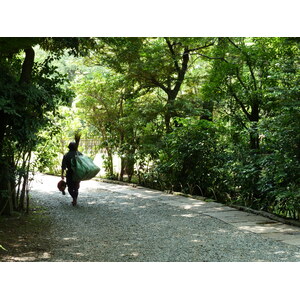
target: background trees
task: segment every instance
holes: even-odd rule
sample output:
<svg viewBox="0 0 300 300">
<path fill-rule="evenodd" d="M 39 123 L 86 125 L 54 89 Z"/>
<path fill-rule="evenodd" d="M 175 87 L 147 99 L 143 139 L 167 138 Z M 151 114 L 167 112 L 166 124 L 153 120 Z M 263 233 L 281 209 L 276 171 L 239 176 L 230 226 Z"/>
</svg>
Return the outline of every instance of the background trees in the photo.
<svg viewBox="0 0 300 300">
<path fill-rule="evenodd" d="M 120 38 L 106 38 L 100 40 L 98 53 L 91 59 L 95 63 L 101 63 L 112 69 L 125 75 L 129 80 L 128 84 L 136 85 L 141 89 L 146 89 L 150 90 L 157 89 L 161 90 L 165 99 L 164 110 L 164 119 L 166 132 L 170 132 L 172 128 L 171 121 L 172 118 L 178 116 L 176 108 L 176 100 L 179 94 L 181 88 L 188 73 L 199 57 L 204 55 L 209 48 L 214 44 L 215 38 Z"/>
<path fill-rule="evenodd" d="M 233 157 L 229 161 L 227 178 L 231 178 L 230 193 L 243 204 L 255 208 L 279 212 L 284 210 L 289 216 L 298 214 L 294 200 L 298 198 L 298 188 L 294 189 L 291 197 L 290 186 L 299 186 L 299 181 L 290 174 L 299 174 L 299 160 L 296 153 L 298 148 L 296 140 L 288 141 L 290 137 L 289 132 L 297 139 L 299 132 L 299 126 L 294 123 L 300 118 L 296 115 L 299 110 L 299 91 L 298 85 L 299 75 L 299 46 L 296 41 L 282 38 L 221 38 L 213 51 L 213 55 L 218 58 L 213 61 L 209 79 L 203 87 L 204 97 L 213 97 L 218 106 L 220 117 L 228 129 L 226 143 L 227 152 L 231 153 Z M 285 192 L 284 201 L 278 193 L 282 188 Z M 293 131 L 286 129 L 291 128 L 283 119 L 292 123 Z M 287 213 L 288 206 L 293 208 L 294 213 Z M 284 160 L 285 172 L 281 169 Z M 288 160 L 294 165 L 288 167 Z M 275 119 L 284 121 L 277 123 Z M 277 160 L 281 156 L 281 163 Z M 287 147 L 281 147 L 284 143 Z"/>
<path fill-rule="evenodd" d="M 299 45 L 297 39 L 277 38 L 105 38 L 98 41 L 98 47 L 88 61 L 93 64 L 102 64 L 123 78 L 113 90 L 117 94 L 109 97 L 110 103 L 119 106 L 113 109 L 115 113 L 107 113 L 106 117 L 95 116 L 95 120 L 111 118 L 111 126 L 118 123 L 118 134 L 112 140 L 122 140 L 126 144 L 118 143 L 119 155 L 131 157 L 136 166 L 135 173 L 141 183 L 157 188 L 193 193 L 216 198 L 220 201 L 226 201 L 273 212 L 294 218 L 298 217 L 299 178 L 299 88 Z M 99 98 L 106 94 L 98 88 L 113 85 L 112 79 L 97 84 Z M 146 168 L 138 167 L 145 165 L 146 159 L 152 163 Z M 132 96 L 121 91 L 130 90 Z M 123 149 L 131 149 L 126 155 Z M 151 98 L 151 105 L 146 104 Z M 82 86 L 83 90 L 90 90 Z"/>
</svg>

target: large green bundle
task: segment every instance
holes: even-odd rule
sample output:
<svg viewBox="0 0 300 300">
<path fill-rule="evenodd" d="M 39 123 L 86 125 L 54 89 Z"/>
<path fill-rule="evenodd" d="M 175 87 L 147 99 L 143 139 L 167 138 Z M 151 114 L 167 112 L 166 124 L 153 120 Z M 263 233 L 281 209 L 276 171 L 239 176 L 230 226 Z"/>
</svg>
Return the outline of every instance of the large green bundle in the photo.
<svg viewBox="0 0 300 300">
<path fill-rule="evenodd" d="M 99 167 L 95 165 L 92 159 L 84 155 L 77 155 L 73 158 L 71 162 L 71 166 L 73 171 L 73 180 L 75 181 L 79 181 L 88 180 L 96 176 L 100 169 Z"/>
</svg>

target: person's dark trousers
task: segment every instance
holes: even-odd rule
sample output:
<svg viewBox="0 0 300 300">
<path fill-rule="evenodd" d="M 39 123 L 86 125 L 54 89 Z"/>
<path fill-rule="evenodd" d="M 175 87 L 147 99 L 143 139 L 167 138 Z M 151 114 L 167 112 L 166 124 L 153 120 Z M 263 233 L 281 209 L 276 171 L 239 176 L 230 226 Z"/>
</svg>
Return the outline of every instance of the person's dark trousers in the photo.
<svg viewBox="0 0 300 300">
<path fill-rule="evenodd" d="M 71 174 L 67 174 L 66 179 L 66 183 L 68 187 L 68 191 L 71 196 L 73 199 L 73 205 L 75 205 L 77 204 L 78 192 L 80 186 L 80 182 L 77 182 L 72 180 L 72 176 L 69 175 Z"/>
</svg>

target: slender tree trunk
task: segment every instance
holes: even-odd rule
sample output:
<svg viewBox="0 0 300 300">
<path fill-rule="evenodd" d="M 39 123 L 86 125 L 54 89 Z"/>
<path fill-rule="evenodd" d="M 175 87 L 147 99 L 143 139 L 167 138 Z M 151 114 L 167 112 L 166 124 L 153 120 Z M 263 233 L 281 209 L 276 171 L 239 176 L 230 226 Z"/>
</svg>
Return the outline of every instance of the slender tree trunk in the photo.
<svg viewBox="0 0 300 300">
<path fill-rule="evenodd" d="M 121 166 L 120 171 L 119 180 L 122 181 L 124 180 L 125 170 L 126 165 L 125 158 L 123 157 L 121 157 Z"/>
<path fill-rule="evenodd" d="M 171 90 L 168 92 L 167 103 L 165 107 L 165 112 L 164 116 L 165 122 L 166 132 L 169 133 L 172 131 L 171 120 L 172 117 L 176 116 L 176 113 L 174 109 L 175 100 L 177 96 L 178 92 L 176 93 L 172 90 Z"/>
<path fill-rule="evenodd" d="M 248 206 L 257 209 L 260 207 L 257 207 L 257 202 L 253 202 L 256 200 L 261 198 L 261 195 L 259 191 L 258 184 L 259 181 L 261 176 L 261 165 L 259 164 L 257 154 L 259 154 L 259 149 L 260 147 L 259 142 L 258 123 L 260 118 L 259 115 L 259 108 L 258 101 L 254 100 L 252 103 L 251 109 L 251 113 L 249 117 L 250 122 L 251 120 L 250 135 L 250 148 L 252 151 L 252 163 L 254 166 L 256 171 L 252 176 L 252 192 L 249 196 L 249 203 L 247 203 Z"/>
<path fill-rule="evenodd" d="M 171 119 L 171 114 L 168 112 L 166 112 L 164 118 L 165 118 L 165 122 L 166 132 L 169 133 L 172 131 L 170 123 Z"/>
<path fill-rule="evenodd" d="M 18 181 L 16 185 L 17 189 L 16 196 L 17 201 L 16 205 L 17 204 L 16 208 L 19 209 L 20 207 L 20 203 L 22 187 L 22 183 L 24 179 L 24 172 L 26 164 L 25 156 L 26 154 L 25 150 L 24 150 L 21 156 L 22 165 L 19 169 Z"/>
<path fill-rule="evenodd" d="M 248 119 L 251 121 L 250 136 L 250 146 L 251 150 L 259 150 L 259 137 L 258 130 L 259 112 L 259 105 L 257 100 L 255 100 L 254 102 L 253 100 L 251 113 Z"/>
<path fill-rule="evenodd" d="M 259 142 L 259 138 L 258 134 L 257 125 L 255 124 L 253 124 L 251 128 L 250 137 L 250 149 L 253 150 L 259 150 L 260 147 Z"/>
<path fill-rule="evenodd" d="M 24 175 L 23 174 L 23 179 L 21 191 L 20 195 L 19 204 L 19 209 L 20 211 L 24 211 L 24 204 L 26 193 L 26 188 L 28 180 L 28 174 L 26 174 L 26 171 Z"/>
<path fill-rule="evenodd" d="M 125 157 L 121 157 L 121 168 L 119 180 L 122 181 L 124 180 L 124 175 L 127 174 L 128 176 L 128 182 L 131 182 L 132 177 L 134 173 L 134 167 L 135 161 L 134 156 L 134 152 L 131 151 L 127 153 Z"/>
<path fill-rule="evenodd" d="M 23 160 L 24 158 L 22 169 L 23 174 L 22 177 L 23 178 L 22 185 L 19 202 L 19 210 L 23 211 L 25 208 L 26 192 L 28 189 L 29 172 L 30 168 L 31 150 L 28 150 L 27 155 L 27 157 L 25 157 L 25 152 Z"/>
<path fill-rule="evenodd" d="M 4 138 L 6 130 L 8 123 L 8 118 L 7 114 L 0 110 L 0 154 L 4 153 L 3 152 L 3 148 Z M 1 173 L 1 169 L 0 171 Z"/>
<path fill-rule="evenodd" d="M 25 190 L 26 206 L 26 213 L 29 213 L 29 177 L 30 167 L 31 157 L 32 151 L 30 150 L 28 159 L 28 163 L 26 173 L 26 183 Z M 79 144 L 79 141 L 78 142 Z"/>
<path fill-rule="evenodd" d="M 11 194 L 11 198 L 12 202 L 13 210 L 16 210 L 17 208 L 16 189 L 16 178 L 15 171 L 16 173 L 15 157 L 14 152 L 12 149 L 9 154 L 8 160 L 9 162 L 10 178 L 9 176 Z"/>
<path fill-rule="evenodd" d="M 112 151 L 108 148 L 106 148 L 107 154 L 107 172 L 110 174 L 108 174 L 111 178 L 113 175 L 113 158 Z"/>
<path fill-rule="evenodd" d="M 128 153 L 127 159 L 127 163 L 126 168 L 128 176 L 128 182 L 131 182 L 132 177 L 134 173 L 134 169 L 135 159 L 134 157 L 135 149 L 131 149 Z"/>
<path fill-rule="evenodd" d="M 7 215 L 11 215 L 13 208 L 11 196 L 11 186 L 9 178 L 9 170 L 8 166 L 6 162 L 1 160 L 0 163 L 0 167 L 1 171 L 0 176 L 0 215 L 2 214 Z"/>
</svg>

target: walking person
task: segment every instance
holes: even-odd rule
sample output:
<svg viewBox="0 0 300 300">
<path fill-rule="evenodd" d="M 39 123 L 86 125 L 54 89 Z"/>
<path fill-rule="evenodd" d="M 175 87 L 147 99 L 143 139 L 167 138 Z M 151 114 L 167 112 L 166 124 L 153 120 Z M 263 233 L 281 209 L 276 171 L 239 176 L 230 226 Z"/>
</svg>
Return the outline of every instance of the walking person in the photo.
<svg viewBox="0 0 300 300">
<path fill-rule="evenodd" d="M 80 185 L 80 181 L 74 181 L 73 178 L 73 171 L 71 167 L 71 162 L 72 158 L 74 158 L 76 154 L 82 155 L 83 154 L 77 151 L 78 145 L 79 144 L 75 142 L 71 142 L 68 146 L 69 150 L 69 152 L 64 155 L 62 160 L 61 171 L 61 177 L 63 181 L 64 179 L 64 171 L 67 170 L 66 173 L 66 182 L 68 189 L 68 191 L 71 196 L 73 200 L 71 205 L 76 206 L 77 204 L 78 192 Z"/>
</svg>

